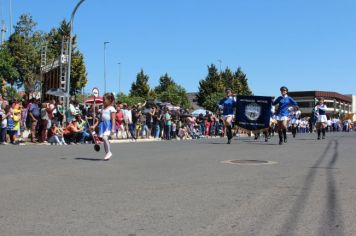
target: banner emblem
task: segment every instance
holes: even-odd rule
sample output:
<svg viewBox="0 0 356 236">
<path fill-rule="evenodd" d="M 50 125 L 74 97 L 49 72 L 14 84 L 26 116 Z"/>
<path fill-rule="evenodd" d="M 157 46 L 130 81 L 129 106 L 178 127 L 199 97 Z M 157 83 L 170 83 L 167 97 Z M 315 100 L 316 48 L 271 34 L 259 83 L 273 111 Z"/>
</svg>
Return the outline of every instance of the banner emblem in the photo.
<svg viewBox="0 0 356 236">
<path fill-rule="evenodd" d="M 245 108 L 245 114 L 248 119 L 254 121 L 258 119 L 261 115 L 261 106 L 256 103 L 250 103 L 252 104 L 248 104 Z"/>
</svg>

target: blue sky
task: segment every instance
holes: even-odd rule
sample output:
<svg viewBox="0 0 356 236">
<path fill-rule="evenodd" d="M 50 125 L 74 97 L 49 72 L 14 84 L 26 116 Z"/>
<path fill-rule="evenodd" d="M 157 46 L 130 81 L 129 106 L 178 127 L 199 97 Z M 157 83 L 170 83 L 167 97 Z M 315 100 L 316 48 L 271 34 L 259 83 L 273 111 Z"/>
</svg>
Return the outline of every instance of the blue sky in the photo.
<svg viewBox="0 0 356 236">
<path fill-rule="evenodd" d="M 111 41 L 107 46 L 107 86 L 109 91 L 118 92 L 119 62 L 121 63 L 121 90 L 127 93 L 141 68 L 150 76 L 150 86 L 156 86 L 161 75 L 167 73 L 178 83 L 184 86 L 188 92 L 197 91 L 199 80 L 204 79 L 207 74 L 207 66 L 212 63 L 219 67 L 219 59 L 223 70 L 226 66 L 234 70 L 240 65 L 249 78 L 249 83 L 255 95 L 275 95 L 279 93 L 279 86 L 286 85 L 291 91 L 310 90 L 322 90 L 356 94 L 356 34 L 355 30 L 356 20 L 356 0 L 243 0 L 187 0 L 173 1 L 153 0 L 149 1 L 139 0 L 124 1 L 116 0 L 86 0 L 76 14 L 74 30 L 78 37 L 79 48 L 85 55 L 89 81 L 86 91 L 97 85 L 102 92 L 104 85 L 103 41 Z M 38 29 L 48 32 L 52 26 L 58 26 L 62 19 L 68 19 L 78 0 L 13 0 L 13 23 L 17 21 L 19 14 L 30 13 L 38 24 Z M 6 23 L 9 24 L 8 4 L 9 0 L 0 0 Z"/>
</svg>

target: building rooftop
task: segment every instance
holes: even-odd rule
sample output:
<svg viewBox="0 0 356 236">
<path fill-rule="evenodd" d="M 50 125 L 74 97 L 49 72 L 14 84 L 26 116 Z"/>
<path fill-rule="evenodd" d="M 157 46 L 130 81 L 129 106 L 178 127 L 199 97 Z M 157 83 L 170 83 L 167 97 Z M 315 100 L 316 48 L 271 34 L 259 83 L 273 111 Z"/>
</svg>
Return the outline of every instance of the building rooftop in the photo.
<svg viewBox="0 0 356 236">
<path fill-rule="evenodd" d="M 331 98 L 340 100 L 344 102 L 352 103 L 352 97 L 346 95 L 340 94 L 336 92 L 324 91 L 292 91 L 287 93 L 292 97 L 305 97 L 309 96 L 319 98 L 317 97 Z"/>
</svg>

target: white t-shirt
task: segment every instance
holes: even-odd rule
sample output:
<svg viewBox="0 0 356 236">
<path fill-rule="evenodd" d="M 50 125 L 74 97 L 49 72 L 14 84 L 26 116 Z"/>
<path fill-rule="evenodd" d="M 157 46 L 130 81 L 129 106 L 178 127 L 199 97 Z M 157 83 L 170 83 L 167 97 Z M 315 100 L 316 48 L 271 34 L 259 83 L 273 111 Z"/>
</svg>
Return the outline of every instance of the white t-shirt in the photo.
<svg viewBox="0 0 356 236">
<path fill-rule="evenodd" d="M 111 119 L 111 113 L 116 112 L 116 109 L 112 106 L 108 106 L 108 107 L 103 109 L 102 111 L 101 120 L 104 121 L 110 121 Z"/>
</svg>

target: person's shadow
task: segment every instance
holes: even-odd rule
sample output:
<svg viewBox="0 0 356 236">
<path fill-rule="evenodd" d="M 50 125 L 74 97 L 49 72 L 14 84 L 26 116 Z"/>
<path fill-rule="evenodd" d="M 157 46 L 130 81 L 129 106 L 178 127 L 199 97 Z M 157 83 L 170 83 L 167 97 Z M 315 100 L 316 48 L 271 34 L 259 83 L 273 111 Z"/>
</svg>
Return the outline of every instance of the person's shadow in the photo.
<svg viewBox="0 0 356 236">
<path fill-rule="evenodd" d="M 96 158 L 89 158 L 81 157 L 77 157 L 73 159 L 78 160 L 93 161 L 104 161 L 104 159 Z"/>
</svg>

